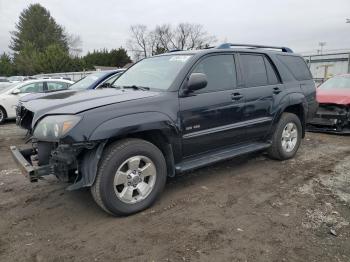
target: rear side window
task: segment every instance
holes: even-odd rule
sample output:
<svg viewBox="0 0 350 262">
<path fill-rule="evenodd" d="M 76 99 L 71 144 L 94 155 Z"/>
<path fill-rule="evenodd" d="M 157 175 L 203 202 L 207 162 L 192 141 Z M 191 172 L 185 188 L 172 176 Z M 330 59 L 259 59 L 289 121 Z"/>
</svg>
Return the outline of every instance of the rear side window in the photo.
<svg viewBox="0 0 350 262">
<path fill-rule="evenodd" d="M 282 55 L 278 55 L 278 59 L 285 65 L 295 78 L 296 79 L 300 81 L 303 80 L 308 80 L 312 79 L 312 77 L 304 59 L 300 57 L 294 56 Z"/>
<path fill-rule="evenodd" d="M 265 66 L 264 57 L 260 55 L 242 54 L 240 56 L 241 64 L 242 62 L 243 71 L 246 81 L 246 86 L 249 87 L 261 86 L 268 85 L 268 81 L 267 74 Z"/>
<path fill-rule="evenodd" d="M 273 85 L 275 84 L 279 84 L 280 82 L 280 81 L 277 75 L 275 70 L 272 65 L 270 61 L 265 57 L 265 59 L 264 57 L 267 73 L 269 84 Z"/>
<path fill-rule="evenodd" d="M 206 87 L 202 89 L 197 91 L 197 93 L 202 93 L 233 89 L 236 85 L 236 70 L 233 55 L 217 55 L 211 56 L 205 58 L 197 64 L 193 72 L 194 73 L 204 73 L 207 77 L 208 83 Z"/>
<path fill-rule="evenodd" d="M 55 91 L 59 90 L 66 89 L 68 88 L 67 83 L 61 82 L 47 82 L 47 87 L 48 91 Z"/>
</svg>

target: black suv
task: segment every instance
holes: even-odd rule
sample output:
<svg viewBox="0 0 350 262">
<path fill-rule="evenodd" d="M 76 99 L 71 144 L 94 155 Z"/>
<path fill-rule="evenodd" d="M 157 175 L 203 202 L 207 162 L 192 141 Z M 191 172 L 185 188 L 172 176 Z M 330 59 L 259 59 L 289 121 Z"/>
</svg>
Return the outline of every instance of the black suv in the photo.
<svg viewBox="0 0 350 262">
<path fill-rule="evenodd" d="M 31 181 L 37 181 L 40 177 L 52 174 L 61 180 L 70 182 L 69 190 L 90 187 L 94 199 L 101 208 L 114 215 L 125 215 L 137 212 L 150 206 L 163 190 L 167 177 L 250 152 L 266 150 L 272 158 L 282 160 L 293 158 L 305 133 L 305 124 L 318 108 L 315 98 L 315 86 L 308 68 L 302 57 L 293 53 L 289 48 L 281 47 L 224 44 L 217 47 L 203 50 L 171 52 L 141 60 L 129 69 L 107 89 L 49 95 L 23 104 L 32 119 L 32 148 L 19 150 L 13 145 L 11 150 L 15 160 Z"/>
</svg>

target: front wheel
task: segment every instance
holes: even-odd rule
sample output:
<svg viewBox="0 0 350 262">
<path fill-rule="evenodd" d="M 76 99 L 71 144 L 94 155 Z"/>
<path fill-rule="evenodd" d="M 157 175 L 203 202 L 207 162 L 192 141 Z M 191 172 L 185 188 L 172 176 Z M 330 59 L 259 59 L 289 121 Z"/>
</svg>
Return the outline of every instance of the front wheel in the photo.
<svg viewBox="0 0 350 262">
<path fill-rule="evenodd" d="M 300 145 L 302 136 L 302 128 L 300 120 L 297 115 L 290 113 L 283 113 L 280 119 L 276 129 L 272 138 L 272 144 L 268 151 L 270 157 L 276 159 L 281 160 L 285 160 L 294 157 Z"/>
<path fill-rule="evenodd" d="M 144 140 L 138 139 L 126 139 L 112 144 L 107 147 L 101 159 L 96 179 L 91 189 L 92 194 L 94 199 L 99 206 L 109 213 L 115 215 L 127 215 L 138 212 L 147 208 L 153 204 L 163 189 L 165 185 L 167 174 L 166 162 L 162 153 L 155 145 Z"/>
<path fill-rule="evenodd" d="M 7 117 L 6 112 L 4 108 L 0 106 L 0 124 L 3 124 L 5 122 L 6 118 Z"/>
</svg>

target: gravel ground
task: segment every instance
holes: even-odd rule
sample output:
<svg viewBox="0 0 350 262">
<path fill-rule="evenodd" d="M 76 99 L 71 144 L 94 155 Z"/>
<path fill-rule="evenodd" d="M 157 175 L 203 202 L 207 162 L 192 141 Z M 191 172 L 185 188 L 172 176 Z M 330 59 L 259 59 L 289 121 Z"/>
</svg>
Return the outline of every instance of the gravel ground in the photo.
<svg viewBox="0 0 350 262">
<path fill-rule="evenodd" d="M 9 145 L 22 145 L 24 133 L 12 123 L 0 126 L 0 261 L 215 261 L 350 261 L 350 137 L 308 133 L 295 159 L 283 162 L 274 161 L 261 154 L 238 158 L 192 172 L 169 180 L 160 200 L 150 209 L 129 217 L 114 218 L 101 211 L 94 202 L 88 190 L 71 192 L 65 191 L 65 185 L 50 177 L 37 183 L 29 183 L 20 173 L 10 156 Z"/>
</svg>

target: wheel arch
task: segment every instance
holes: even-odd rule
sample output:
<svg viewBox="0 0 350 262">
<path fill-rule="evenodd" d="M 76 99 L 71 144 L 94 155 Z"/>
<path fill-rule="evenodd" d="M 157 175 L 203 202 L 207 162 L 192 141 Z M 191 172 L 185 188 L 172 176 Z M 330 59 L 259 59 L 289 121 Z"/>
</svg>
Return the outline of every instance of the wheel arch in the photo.
<svg viewBox="0 0 350 262">
<path fill-rule="evenodd" d="M 6 120 L 8 116 L 7 112 L 4 106 L 0 105 L 0 109 L 4 111 L 4 120 Z"/>
<path fill-rule="evenodd" d="M 304 95 L 300 93 L 293 93 L 288 95 L 288 99 L 284 100 L 280 105 L 274 118 L 272 131 L 275 130 L 276 126 L 278 123 L 283 113 L 287 112 L 288 113 L 292 113 L 298 116 L 302 125 L 302 138 L 306 137 L 305 136 L 306 124 L 306 116 L 308 108 L 308 104 Z"/>
</svg>

